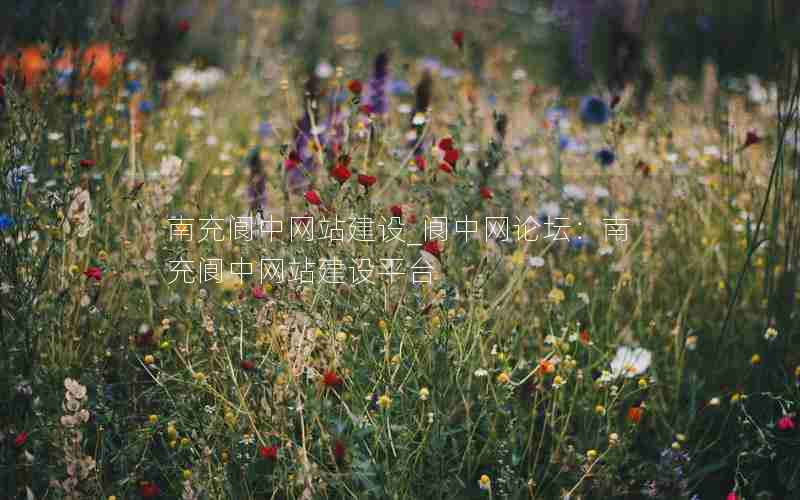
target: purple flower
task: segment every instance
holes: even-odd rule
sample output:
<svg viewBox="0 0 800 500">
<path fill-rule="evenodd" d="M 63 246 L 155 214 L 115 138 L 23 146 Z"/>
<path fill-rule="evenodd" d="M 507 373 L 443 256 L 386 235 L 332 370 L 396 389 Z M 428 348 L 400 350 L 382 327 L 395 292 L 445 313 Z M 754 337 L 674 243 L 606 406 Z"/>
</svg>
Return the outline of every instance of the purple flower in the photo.
<svg viewBox="0 0 800 500">
<path fill-rule="evenodd" d="M 370 80 L 367 89 L 367 94 L 366 103 L 372 113 L 379 114 L 383 114 L 387 113 L 389 108 L 387 91 L 389 82 L 388 73 L 388 64 L 389 62 L 388 53 L 382 51 L 375 59 L 374 71 L 373 76 Z"/>
<path fill-rule="evenodd" d="M 259 124 L 258 130 L 259 136 L 263 139 L 265 139 L 271 135 L 272 135 L 273 129 L 272 125 L 268 121 L 264 121 Z"/>
<path fill-rule="evenodd" d="M 610 166 L 614 163 L 615 159 L 615 154 L 610 150 L 604 148 L 596 153 L 595 158 L 601 166 L 606 167 Z"/>
</svg>

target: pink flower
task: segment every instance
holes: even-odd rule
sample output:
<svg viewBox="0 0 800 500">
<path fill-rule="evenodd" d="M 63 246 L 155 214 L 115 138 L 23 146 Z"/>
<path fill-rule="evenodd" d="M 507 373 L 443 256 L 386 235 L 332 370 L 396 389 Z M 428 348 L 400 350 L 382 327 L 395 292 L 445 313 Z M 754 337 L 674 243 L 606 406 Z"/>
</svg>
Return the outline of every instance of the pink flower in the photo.
<svg viewBox="0 0 800 500">
<path fill-rule="evenodd" d="M 735 491 L 732 491 L 727 495 L 726 500 L 739 500 L 739 497 Z"/>
<path fill-rule="evenodd" d="M 22 432 L 21 432 L 15 437 L 14 442 L 15 447 L 19 448 L 21 447 L 27 442 L 28 438 L 28 433 L 24 431 Z"/>
<path fill-rule="evenodd" d="M 96 280 L 97 281 L 101 281 L 102 277 L 102 272 L 101 268 L 97 267 L 89 267 L 83 273 L 87 278 Z"/>
<path fill-rule="evenodd" d="M 777 423 L 777 428 L 781 431 L 790 431 L 795 429 L 795 423 L 792 417 L 788 415 L 785 415 L 779 419 Z"/>
<path fill-rule="evenodd" d="M 258 300 L 263 300 L 267 298 L 267 296 L 263 288 L 259 286 L 254 286 L 256 287 L 252 287 L 251 291 L 252 297 Z"/>
</svg>

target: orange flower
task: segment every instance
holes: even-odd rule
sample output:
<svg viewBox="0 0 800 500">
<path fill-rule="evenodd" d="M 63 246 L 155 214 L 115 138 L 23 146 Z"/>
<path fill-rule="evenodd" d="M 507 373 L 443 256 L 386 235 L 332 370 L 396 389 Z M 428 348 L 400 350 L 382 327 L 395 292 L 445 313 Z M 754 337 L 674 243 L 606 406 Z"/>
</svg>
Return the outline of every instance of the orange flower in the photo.
<svg viewBox="0 0 800 500">
<path fill-rule="evenodd" d="M 539 363 L 539 370 L 542 374 L 546 374 L 553 373 L 555 370 L 555 365 L 546 359 L 541 359 Z"/>
<path fill-rule="evenodd" d="M 637 425 L 641 420 L 644 410 L 639 406 L 633 406 L 628 409 L 627 417 L 629 421 Z"/>
<path fill-rule="evenodd" d="M 41 79 L 42 75 L 47 68 L 47 62 L 42 55 L 40 48 L 36 46 L 33 46 L 22 49 L 20 61 L 20 68 L 22 72 L 26 89 L 37 86 Z"/>
<path fill-rule="evenodd" d="M 88 73 L 89 77 L 93 80 L 96 86 L 100 88 L 106 88 L 110 84 L 113 73 L 124 62 L 124 55 L 120 53 L 113 54 L 109 43 L 105 42 L 91 45 L 84 51 L 83 56 L 84 74 Z"/>
</svg>

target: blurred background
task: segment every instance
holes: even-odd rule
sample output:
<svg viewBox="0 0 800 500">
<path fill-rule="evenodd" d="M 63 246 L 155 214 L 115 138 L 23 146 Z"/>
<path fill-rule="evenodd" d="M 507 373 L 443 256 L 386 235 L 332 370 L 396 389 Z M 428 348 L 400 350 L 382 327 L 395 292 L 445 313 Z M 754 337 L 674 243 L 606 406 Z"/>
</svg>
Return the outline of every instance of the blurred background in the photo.
<svg viewBox="0 0 800 500">
<path fill-rule="evenodd" d="M 796 0 L 674 0 L 669 2 L 648 0 L 174 0 L 154 2 L 145 0 L 3 0 L 0 50 L 8 54 L 25 45 L 43 42 L 54 48 L 90 39 L 120 37 L 128 41 L 131 51 L 148 55 L 160 51 L 173 62 L 193 61 L 225 68 L 237 63 L 232 53 L 257 54 L 253 61 L 275 57 L 291 61 L 298 72 L 309 72 L 321 59 L 335 63 L 350 57 L 371 58 L 379 51 L 387 48 L 409 57 L 454 58 L 450 34 L 456 30 L 468 33 L 465 43 L 470 52 L 471 70 L 479 77 L 491 56 L 513 58 L 535 82 L 577 91 L 596 80 L 615 86 L 626 80 L 638 80 L 647 87 L 655 74 L 668 79 L 680 74 L 696 81 L 702 77 L 704 64 L 713 61 L 721 81 L 753 74 L 767 79 L 781 55 L 769 49 L 777 37 L 784 44 L 796 44 L 800 31 L 800 3 Z M 179 47 L 166 37 L 177 24 L 191 29 Z M 770 20 L 769 11 L 771 3 L 780 15 Z M 269 46 L 274 53 L 262 54 Z"/>
</svg>

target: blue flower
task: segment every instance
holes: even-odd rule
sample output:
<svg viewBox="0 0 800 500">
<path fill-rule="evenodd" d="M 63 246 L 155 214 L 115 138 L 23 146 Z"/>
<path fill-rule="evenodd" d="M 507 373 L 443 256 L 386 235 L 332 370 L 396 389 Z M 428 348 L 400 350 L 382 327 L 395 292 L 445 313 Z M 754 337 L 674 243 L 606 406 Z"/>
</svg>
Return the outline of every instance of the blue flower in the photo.
<svg viewBox="0 0 800 500">
<path fill-rule="evenodd" d="M 615 159 L 615 155 L 613 151 L 604 148 L 595 154 L 595 158 L 600 165 L 604 167 L 609 167 L 614 163 Z"/>
<path fill-rule="evenodd" d="M 273 131 L 273 127 L 268 121 L 264 121 L 259 124 L 258 131 L 261 138 L 266 138 L 270 136 Z"/>
<path fill-rule="evenodd" d="M 0 231 L 4 231 L 13 227 L 15 223 L 13 219 L 9 215 L 0 213 Z"/>
<path fill-rule="evenodd" d="M 148 100 L 144 100 L 140 102 L 139 108 L 140 112 L 145 113 L 149 113 L 153 111 L 154 107 L 152 101 Z"/>
<path fill-rule="evenodd" d="M 126 82 L 126 89 L 132 94 L 138 92 L 142 89 L 142 85 L 139 80 L 133 79 L 135 80 L 130 80 Z"/>
<path fill-rule="evenodd" d="M 409 83 L 404 80 L 398 79 L 393 79 L 390 83 L 390 91 L 392 95 L 406 95 L 412 93 L 412 89 Z"/>
<path fill-rule="evenodd" d="M 588 237 L 584 236 L 579 238 L 570 238 L 568 245 L 570 249 L 577 250 L 582 250 L 593 245 L 593 241 Z"/>
<path fill-rule="evenodd" d="M 592 96 L 582 98 L 580 109 L 580 118 L 585 124 L 592 125 L 599 125 L 603 124 L 609 120 L 611 113 L 607 104 L 600 98 Z"/>
</svg>

